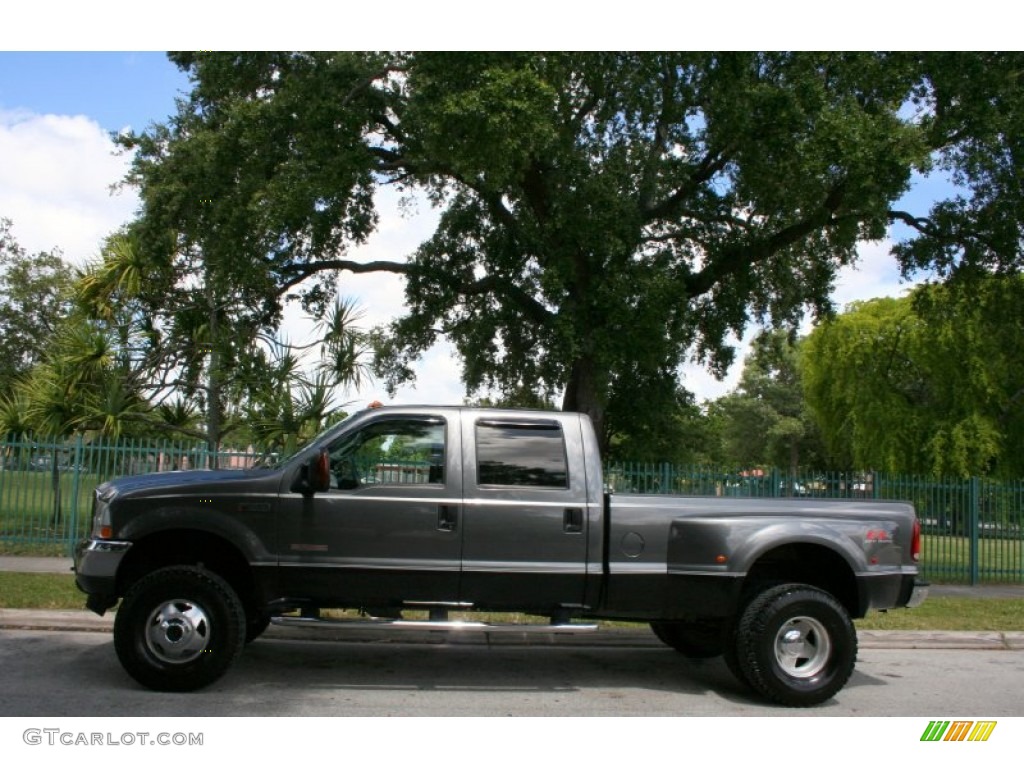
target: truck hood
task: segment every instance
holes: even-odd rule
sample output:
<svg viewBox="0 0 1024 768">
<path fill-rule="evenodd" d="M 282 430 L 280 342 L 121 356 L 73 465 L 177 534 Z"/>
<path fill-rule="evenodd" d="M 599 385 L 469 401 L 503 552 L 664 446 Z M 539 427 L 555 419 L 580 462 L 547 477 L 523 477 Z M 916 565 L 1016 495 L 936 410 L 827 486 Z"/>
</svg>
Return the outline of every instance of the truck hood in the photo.
<svg viewBox="0 0 1024 768">
<path fill-rule="evenodd" d="M 173 489 L 177 493 L 202 487 L 212 490 L 247 479 L 265 477 L 271 472 L 266 469 L 242 470 L 236 469 L 220 470 L 190 470 L 165 472 L 123 477 L 102 483 L 97 488 L 97 492 L 102 499 L 111 499 L 117 496 L 135 495 L 141 493 L 145 495 L 156 493 L 164 489 Z"/>
</svg>

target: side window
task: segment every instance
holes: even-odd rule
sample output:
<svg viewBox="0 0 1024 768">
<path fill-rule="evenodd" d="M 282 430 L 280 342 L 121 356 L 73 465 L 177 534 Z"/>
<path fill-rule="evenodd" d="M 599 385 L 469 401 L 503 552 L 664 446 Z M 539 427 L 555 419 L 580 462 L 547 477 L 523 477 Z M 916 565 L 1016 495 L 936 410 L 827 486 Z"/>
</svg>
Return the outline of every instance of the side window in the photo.
<svg viewBox="0 0 1024 768">
<path fill-rule="evenodd" d="M 518 423 L 495 421 L 481 421 L 476 424 L 477 485 L 519 486 L 554 489 L 568 489 L 568 478 L 565 442 L 561 427 L 557 422 Z"/>
<path fill-rule="evenodd" d="M 347 435 L 330 447 L 331 488 L 350 490 L 373 485 L 443 485 L 445 481 L 445 425 L 440 419 L 414 419 L 405 418 L 377 421 L 352 434 Z"/>
</svg>

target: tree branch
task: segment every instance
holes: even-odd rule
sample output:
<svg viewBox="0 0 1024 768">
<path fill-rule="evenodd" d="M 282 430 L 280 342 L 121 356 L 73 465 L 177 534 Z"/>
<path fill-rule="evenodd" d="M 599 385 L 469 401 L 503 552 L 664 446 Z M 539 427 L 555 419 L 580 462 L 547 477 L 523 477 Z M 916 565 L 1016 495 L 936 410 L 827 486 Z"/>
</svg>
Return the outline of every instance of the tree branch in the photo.
<svg viewBox="0 0 1024 768">
<path fill-rule="evenodd" d="M 687 279 L 685 293 L 691 299 L 704 294 L 729 275 L 735 274 L 745 267 L 765 261 L 782 250 L 799 242 L 810 234 L 838 223 L 842 219 L 836 219 L 833 214 L 841 204 L 843 196 L 842 183 L 831 190 L 825 201 L 815 214 L 787 226 L 767 237 L 759 238 L 748 244 L 725 248 L 720 257 L 708 263 L 704 268 Z"/>
<path fill-rule="evenodd" d="M 376 272 L 388 272 L 398 274 L 407 274 L 413 271 L 413 265 L 405 262 L 376 261 L 364 263 L 341 259 L 334 259 L 287 266 L 280 269 L 280 273 L 285 276 L 291 275 L 277 290 L 277 295 L 281 296 L 293 287 L 314 274 L 325 271 L 347 271 L 357 274 Z"/>
<path fill-rule="evenodd" d="M 729 159 L 728 152 L 724 149 L 717 152 L 709 152 L 699 164 L 693 168 L 693 172 L 686 182 L 662 202 L 641 207 L 641 213 L 645 221 L 650 221 L 676 215 L 684 202 L 694 194 L 699 188 L 727 165 Z"/>
<path fill-rule="evenodd" d="M 519 286 L 515 285 L 512 281 L 493 275 L 479 279 L 464 290 L 465 295 L 480 295 L 493 292 L 496 296 L 508 298 L 533 321 L 539 323 L 549 322 L 554 316 L 547 308 Z"/>
<path fill-rule="evenodd" d="M 655 177 L 659 165 L 658 160 L 667 149 L 670 122 L 669 109 L 673 105 L 672 94 L 678 79 L 675 69 L 670 66 L 664 73 L 664 78 L 662 82 L 662 101 L 661 108 L 654 131 L 654 135 L 649 148 L 640 188 L 639 204 L 641 211 L 648 210 L 651 206 L 651 199 L 654 193 L 655 185 Z"/>
<path fill-rule="evenodd" d="M 931 225 L 931 220 L 927 218 L 916 217 L 905 211 L 891 210 L 887 212 L 890 221 L 899 221 L 909 226 L 922 234 L 934 238 L 937 234 Z"/>
</svg>

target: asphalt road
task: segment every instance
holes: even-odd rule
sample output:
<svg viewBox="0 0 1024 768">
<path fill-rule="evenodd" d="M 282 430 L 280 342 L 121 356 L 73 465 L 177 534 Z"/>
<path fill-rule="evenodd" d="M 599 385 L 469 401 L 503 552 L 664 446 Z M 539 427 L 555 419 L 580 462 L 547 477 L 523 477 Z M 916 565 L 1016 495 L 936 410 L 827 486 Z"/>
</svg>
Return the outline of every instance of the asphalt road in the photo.
<svg viewBox="0 0 1024 768">
<path fill-rule="evenodd" d="M 334 642 L 266 637 L 249 646 L 233 669 L 212 687 L 193 694 L 162 694 L 142 689 L 121 670 L 109 633 L 7 630 L 0 631 L 0 667 L 3 679 L 0 715 L 7 716 L 365 716 L 760 716 L 897 716 L 929 718 L 945 712 L 982 712 L 989 717 L 1024 715 L 1020 684 L 1024 677 L 1024 650 L 862 649 L 854 677 L 833 701 L 811 710 L 792 710 L 769 705 L 754 697 L 732 678 L 721 661 L 689 661 L 662 647 L 580 643 L 569 645 L 491 645 L 476 643 Z"/>
</svg>

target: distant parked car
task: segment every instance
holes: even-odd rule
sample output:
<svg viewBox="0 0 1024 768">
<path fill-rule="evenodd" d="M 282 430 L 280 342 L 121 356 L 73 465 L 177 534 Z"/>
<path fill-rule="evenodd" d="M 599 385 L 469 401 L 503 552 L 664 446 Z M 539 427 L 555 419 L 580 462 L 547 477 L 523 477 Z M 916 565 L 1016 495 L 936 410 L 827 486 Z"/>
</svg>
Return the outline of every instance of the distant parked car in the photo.
<svg viewBox="0 0 1024 768">
<path fill-rule="evenodd" d="M 811 493 L 803 482 L 797 481 L 791 483 L 784 480 L 779 483 L 779 495 L 783 497 L 792 496 L 806 496 Z"/>
<path fill-rule="evenodd" d="M 53 467 L 52 457 L 47 456 L 36 456 L 31 459 L 29 463 L 29 469 L 33 471 L 51 471 Z"/>
</svg>

